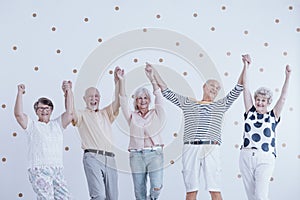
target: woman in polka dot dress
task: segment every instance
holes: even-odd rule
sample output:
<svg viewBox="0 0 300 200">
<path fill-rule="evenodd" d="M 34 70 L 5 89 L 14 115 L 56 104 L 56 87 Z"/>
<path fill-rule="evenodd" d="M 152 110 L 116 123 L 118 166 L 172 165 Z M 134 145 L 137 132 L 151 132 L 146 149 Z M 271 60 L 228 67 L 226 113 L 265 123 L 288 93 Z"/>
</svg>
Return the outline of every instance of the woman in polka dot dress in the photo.
<svg viewBox="0 0 300 200">
<path fill-rule="evenodd" d="M 276 134 L 275 130 L 277 125 L 280 121 L 280 115 L 286 98 L 289 82 L 291 71 L 290 67 L 287 64 L 285 71 L 285 81 L 282 88 L 281 94 L 273 109 L 268 112 L 268 107 L 272 101 L 272 93 L 269 89 L 262 87 L 257 90 L 254 94 L 254 101 L 253 103 L 247 79 L 247 71 L 251 62 L 250 55 L 243 55 L 242 58 L 244 65 L 246 65 L 243 79 L 244 89 L 243 93 L 245 109 L 246 111 L 244 115 L 244 126 L 243 145 L 241 146 L 240 159 L 239 163 L 245 189 L 247 194 L 248 200 L 268 200 L 269 183 L 274 169 L 276 154 Z"/>
</svg>

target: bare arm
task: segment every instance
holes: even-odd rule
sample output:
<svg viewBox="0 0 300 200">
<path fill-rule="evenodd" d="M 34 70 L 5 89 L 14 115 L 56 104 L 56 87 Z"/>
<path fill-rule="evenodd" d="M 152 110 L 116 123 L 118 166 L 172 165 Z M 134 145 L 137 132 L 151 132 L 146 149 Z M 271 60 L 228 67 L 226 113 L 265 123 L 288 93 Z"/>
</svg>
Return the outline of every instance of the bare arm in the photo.
<svg viewBox="0 0 300 200">
<path fill-rule="evenodd" d="M 25 92 L 25 86 L 24 84 L 20 84 L 19 86 L 18 84 L 18 92 L 16 98 L 16 100 L 14 110 L 14 114 L 17 121 L 22 128 L 25 129 L 27 128 L 28 118 L 26 114 L 24 113 L 23 112 L 23 95 Z"/>
<path fill-rule="evenodd" d="M 70 81 L 63 81 L 62 85 L 63 93 L 64 91 L 65 103 L 65 107 L 66 111 L 62 114 L 62 124 L 63 128 L 65 128 L 69 125 L 73 118 L 74 108 L 74 99 L 72 89 L 72 82 Z"/>
<path fill-rule="evenodd" d="M 153 75 L 155 79 L 158 86 L 161 90 L 162 91 L 168 88 L 167 85 L 161 77 L 159 73 L 157 71 L 151 64 L 147 63 L 146 64 L 146 69 L 147 71 L 151 70 L 153 71 Z"/>
<path fill-rule="evenodd" d="M 114 71 L 114 75 L 115 89 L 115 98 L 113 102 L 112 103 L 112 107 L 114 115 L 117 115 L 119 111 L 120 103 L 119 95 L 120 93 L 120 84 L 119 79 L 117 74 L 120 70 L 123 71 L 118 67 L 116 67 Z"/>
<path fill-rule="evenodd" d="M 281 94 L 273 109 L 275 116 L 277 119 L 279 118 L 285 102 L 287 94 L 289 83 L 290 76 L 291 72 L 291 70 L 289 66 L 290 65 L 287 65 L 285 71 L 285 75 L 286 75 L 285 79 L 281 92 Z"/>
<path fill-rule="evenodd" d="M 248 75 L 249 65 L 251 64 L 251 60 L 249 55 L 247 54 L 242 56 L 242 60 L 244 64 L 242 73 L 240 77 L 238 82 L 239 84 L 243 84 L 243 94 L 245 110 L 247 113 L 253 105 L 253 102 L 251 93 L 249 88 L 249 84 Z"/>
</svg>

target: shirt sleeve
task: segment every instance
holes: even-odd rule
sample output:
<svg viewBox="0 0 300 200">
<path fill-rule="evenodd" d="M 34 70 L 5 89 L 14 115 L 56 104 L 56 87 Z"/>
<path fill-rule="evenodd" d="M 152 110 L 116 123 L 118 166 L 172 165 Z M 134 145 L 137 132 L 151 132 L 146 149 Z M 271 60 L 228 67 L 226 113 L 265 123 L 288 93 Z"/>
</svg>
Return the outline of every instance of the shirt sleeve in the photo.
<svg viewBox="0 0 300 200">
<path fill-rule="evenodd" d="M 168 88 L 162 91 L 163 96 L 177 106 L 181 108 L 182 108 L 184 104 L 188 99 L 187 97 L 181 95 L 174 92 Z"/>
<path fill-rule="evenodd" d="M 228 110 L 229 108 L 233 103 L 239 96 L 243 90 L 243 86 L 239 84 L 237 84 L 224 98 L 218 101 L 218 103 L 221 103 L 225 108 L 225 110 Z"/>
</svg>

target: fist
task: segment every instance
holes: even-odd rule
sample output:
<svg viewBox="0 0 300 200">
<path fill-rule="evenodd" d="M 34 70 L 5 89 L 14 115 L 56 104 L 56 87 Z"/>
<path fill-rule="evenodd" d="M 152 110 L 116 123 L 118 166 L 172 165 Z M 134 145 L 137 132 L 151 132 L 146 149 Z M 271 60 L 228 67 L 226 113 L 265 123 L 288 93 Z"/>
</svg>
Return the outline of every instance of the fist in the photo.
<svg viewBox="0 0 300 200">
<path fill-rule="evenodd" d="M 23 84 L 19 84 L 18 87 L 18 92 L 23 93 L 21 94 L 25 94 L 25 85 Z"/>
</svg>

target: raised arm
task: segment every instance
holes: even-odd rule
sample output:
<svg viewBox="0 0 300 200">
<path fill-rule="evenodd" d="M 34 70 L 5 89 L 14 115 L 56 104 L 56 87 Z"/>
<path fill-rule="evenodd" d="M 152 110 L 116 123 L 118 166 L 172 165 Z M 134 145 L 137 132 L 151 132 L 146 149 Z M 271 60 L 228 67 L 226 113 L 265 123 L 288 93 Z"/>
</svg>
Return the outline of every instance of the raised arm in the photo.
<svg viewBox="0 0 300 200">
<path fill-rule="evenodd" d="M 115 115 L 117 115 L 119 111 L 120 103 L 119 95 L 120 93 L 120 86 L 119 79 L 117 74 L 120 70 L 123 71 L 118 67 L 116 67 L 114 71 L 114 75 L 115 89 L 115 98 L 113 102 L 112 103 L 112 108 Z"/>
<path fill-rule="evenodd" d="M 15 105 L 14 110 L 14 114 L 17 121 L 23 129 L 25 129 L 27 128 L 28 118 L 26 114 L 24 113 L 23 112 L 23 95 L 25 92 L 25 86 L 24 84 L 20 84 L 19 86 L 18 84 L 18 93 L 17 93 Z"/>
<path fill-rule="evenodd" d="M 253 105 L 253 103 L 252 96 L 250 91 L 249 86 L 248 74 L 249 66 L 251 63 L 251 59 L 249 55 L 247 53 L 246 55 L 242 55 L 242 60 L 244 65 L 243 68 L 241 75 L 239 79 L 238 83 L 243 85 L 243 94 L 245 110 L 247 113 Z"/>
<path fill-rule="evenodd" d="M 153 92 L 158 89 L 159 89 L 158 83 L 157 82 L 154 76 L 154 71 L 150 64 L 148 63 L 146 63 L 145 72 L 146 75 L 151 83 L 153 88 Z"/>
<path fill-rule="evenodd" d="M 163 80 L 160 75 L 157 71 L 151 64 L 147 63 L 146 64 L 146 69 L 147 71 L 151 70 L 153 71 L 153 75 L 155 79 L 158 86 L 159 88 L 160 86 L 161 91 L 163 91 L 168 88 L 166 83 Z"/>
<path fill-rule="evenodd" d="M 63 81 L 62 85 L 62 89 L 64 93 L 65 103 L 65 107 L 66 111 L 62 114 L 62 124 L 63 128 L 65 128 L 69 125 L 73 118 L 74 112 L 74 99 L 72 89 L 72 82 L 70 81 Z"/>
<path fill-rule="evenodd" d="M 285 71 L 285 79 L 281 92 L 281 94 L 273 109 L 275 116 L 277 119 L 279 118 L 285 102 L 288 90 L 289 82 L 291 71 L 291 69 L 289 65 L 287 65 Z"/>
</svg>

